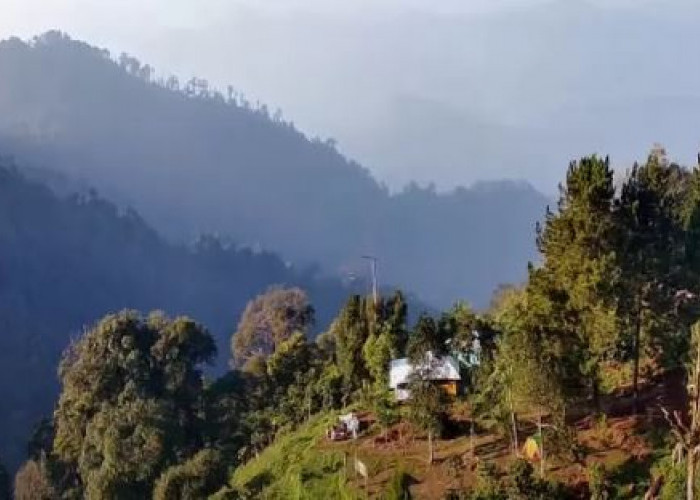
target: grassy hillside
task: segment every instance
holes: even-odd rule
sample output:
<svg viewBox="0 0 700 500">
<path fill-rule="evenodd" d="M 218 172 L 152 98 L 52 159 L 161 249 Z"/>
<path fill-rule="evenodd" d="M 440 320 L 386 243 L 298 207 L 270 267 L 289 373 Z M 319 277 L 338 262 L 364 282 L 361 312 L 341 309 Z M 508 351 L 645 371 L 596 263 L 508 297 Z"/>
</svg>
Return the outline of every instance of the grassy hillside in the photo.
<svg viewBox="0 0 700 500">
<path fill-rule="evenodd" d="M 283 435 L 257 457 L 235 471 L 231 480 L 231 487 L 236 490 L 249 492 L 262 498 L 280 498 L 284 497 L 302 499 L 327 498 L 356 498 L 356 490 L 347 482 L 348 476 L 344 466 L 345 449 L 323 449 L 326 429 L 337 419 L 335 413 L 316 416 L 297 430 Z"/>
<path fill-rule="evenodd" d="M 366 464 L 369 472 L 368 493 L 371 498 L 394 498 L 388 492 L 400 477 L 408 485 L 413 499 L 467 498 L 490 480 L 506 481 L 515 459 L 508 440 L 491 421 L 475 418 L 476 430 L 473 441 L 469 431 L 471 418 L 468 402 L 456 402 L 450 409 L 451 426 L 443 437 L 437 441 L 435 462 L 430 466 L 426 464 L 427 448 L 425 436 L 414 432 L 405 420 L 387 433 L 395 437 L 386 441 L 382 430 L 374 424 L 372 414 L 362 413 L 366 426 L 357 441 L 331 442 L 324 437 L 328 427 L 337 421 L 337 414 L 318 415 L 295 431 L 284 433 L 258 456 L 236 470 L 231 477 L 229 491 L 246 492 L 260 498 L 326 499 L 365 498 L 365 482 L 353 472 L 352 463 L 355 456 Z M 569 498 L 590 498 L 589 487 L 595 471 L 601 471 L 611 499 L 641 499 L 655 477 L 665 474 L 668 494 L 674 491 L 673 467 L 669 464 L 670 444 L 669 432 L 657 408 L 651 408 L 645 415 L 633 416 L 629 399 L 619 392 L 610 392 L 604 403 L 610 416 L 575 418 L 571 421 L 577 457 L 552 441 L 546 461 L 546 479 L 559 485 Z M 644 399 L 650 407 L 654 403 L 674 404 L 667 400 L 678 387 L 678 378 L 668 377 L 649 383 L 644 390 Z M 521 443 L 535 432 L 535 426 L 522 414 Z M 493 469 L 491 477 L 484 473 L 486 463 Z M 533 462 L 534 470 L 539 472 L 539 462 Z"/>
</svg>

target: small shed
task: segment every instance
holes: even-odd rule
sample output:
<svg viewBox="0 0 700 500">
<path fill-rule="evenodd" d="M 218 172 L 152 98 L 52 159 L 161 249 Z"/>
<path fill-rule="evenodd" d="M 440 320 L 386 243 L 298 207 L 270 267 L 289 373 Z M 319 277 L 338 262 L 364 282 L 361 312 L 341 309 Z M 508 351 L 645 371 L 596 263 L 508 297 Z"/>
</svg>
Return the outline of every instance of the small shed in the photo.
<svg viewBox="0 0 700 500">
<path fill-rule="evenodd" d="M 457 396 L 459 389 L 459 384 L 461 380 L 458 364 L 454 357 L 449 355 L 438 357 L 429 353 L 423 366 L 414 366 L 408 358 L 403 358 L 392 360 L 390 364 L 389 387 L 394 391 L 397 401 L 404 401 L 410 398 L 410 391 L 408 388 L 412 375 L 419 370 L 424 371 L 427 375 L 427 379 L 439 386 L 450 396 Z"/>
</svg>

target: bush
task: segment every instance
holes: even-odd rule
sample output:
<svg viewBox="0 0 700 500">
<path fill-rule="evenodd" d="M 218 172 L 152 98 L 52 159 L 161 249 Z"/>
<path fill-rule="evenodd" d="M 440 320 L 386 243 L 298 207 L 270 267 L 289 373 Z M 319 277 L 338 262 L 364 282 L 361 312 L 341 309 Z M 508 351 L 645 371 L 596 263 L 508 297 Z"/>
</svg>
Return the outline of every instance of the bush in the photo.
<svg viewBox="0 0 700 500">
<path fill-rule="evenodd" d="M 411 481 L 411 477 L 405 471 L 398 469 L 394 474 L 391 480 L 387 485 L 386 489 L 382 496 L 382 500 L 410 500 L 412 497 L 409 489 Z"/>
<path fill-rule="evenodd" d="M 153 495 L 154 500 L 168 500 L 176 498 L 183 500 L 195 500 L 206 497 L 219 489 L 226 482 L 226 472 L 222 464 L 220 453 L 210 449 L 206 449 L 199 452 L 186 462 L 169 468 L 160 477 L 156 483 Z"/>
<path fill-rule="evenodd" d="M 596 462 L 589 466 L 587 471 L 591 500 L 606 500 L 611 498 L 610 484 L 609 483 L 607 472 L 603 464 Z"/>
<path fill-rule="evenodd" d="M 671 457 L 667 457 L 660 461 L 654 472 L 655 475 L 661 475 L 663 478 L 663 484 L 659 496 L 659 500 L 674 500 L 685 497 L 686 493 L 686 482 L 687 472 L 684 464 L 674 464 Z"/>
<path fill-rule="evenodd" d="M 506 480 L 506 491 L 508 500 L 529 500 L 533 499 L 544 500 L 562 500 L 571 496 L 565 486 L 560 483 L 549 482 L 540 478 L 535 477 L 533 466 L 527 461 L 522 459 L 518 459 L 511 463 Z"/>
<path fill-rule="evenodd" d="M 477 476 L 477 482 L 476 487 L 470 496 L 470 500 L 507 500 L 506 493 L 499 480 L 499 472 L 497 468 L 493 463 L 487 462 L 479 462 L 476 470 Z"/>
</svg>

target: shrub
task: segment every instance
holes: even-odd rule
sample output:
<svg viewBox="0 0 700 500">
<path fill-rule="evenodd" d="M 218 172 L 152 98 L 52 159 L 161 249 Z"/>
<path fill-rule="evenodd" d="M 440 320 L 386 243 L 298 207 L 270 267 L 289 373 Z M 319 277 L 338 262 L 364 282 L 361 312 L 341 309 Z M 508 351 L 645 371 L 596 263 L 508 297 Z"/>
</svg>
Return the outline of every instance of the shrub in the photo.
<svg viewBox="0 0 700 500">
<path fill-rule="evenodd" d="M 199 452 L 186 462 L 169 468 L 161 476 L 156 483 L 153 495 L 154 500 L 167 500 L 175 498 L 183 500 L 189 499 L 194 500 L 202 498 L 217 491 L 226 481 L 226 471 L 222 465 L 220 453 L 210 449 L 206 449 Z"/>
<path fill-rule="evenodd" d="M 603 464 L 596 462 L 589 466 L 587 471 L 591 500 L 606 500 L 611 497 L 610 485 L 609 482 L 607 472 Z"/>
<path fill-rule="evenodd" d="M 411 482 L 411 476 L 404 471 L 398 468 L 395 472 L 391 480 L 387 485 L 386 489 L 382 496 L 382 500 L 409 500 L 412 498 L 409 487 Z"/>
</svg>

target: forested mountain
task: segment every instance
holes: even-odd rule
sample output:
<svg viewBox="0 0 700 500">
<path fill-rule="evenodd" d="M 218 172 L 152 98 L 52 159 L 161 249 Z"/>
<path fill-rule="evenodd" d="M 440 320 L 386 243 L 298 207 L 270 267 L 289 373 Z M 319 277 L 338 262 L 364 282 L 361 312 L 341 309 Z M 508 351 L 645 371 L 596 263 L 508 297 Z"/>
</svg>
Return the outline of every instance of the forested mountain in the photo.
<svg viewBox="0 0 700 500">
<path fill-rule="evenodd" d="M 179 241 L 203 232 L 219 232 L 241 242 L 279 252 L 296 263 L 319 263 L 325 272 L 347 274 L 363 264 L 359 256 L 370 253 L 379 257 L 381 281 L 420 292 L 422 298 L 441 306 L 461 297 L 479 306 L 485 305 L 495 285 L 521 280 L 534 250 L 531 231 L 548 200 L 525 183 L 482 184 L 444 194 L 412 185 L 396 195 L 380 184 L 362 167 L 338 154 L 332 140 L 309 139 L 277 113 L 270 113 L 264 105 L 252 105 L 232 89 L 223 95 L 198 78 L 181 85 L 175 78 L 155 78 L 153 69 L 126 55 L 113 59 L 108 53 L 52 31 L 28 43 L 14 38 L 0 44 L 0 145 L 23 165 L 52 168 L 96 187 L 121 205 L 135 207 L 152 225 Z"/>
<path fill-rule="evenodd" d="M 223 366 L 228 360 L 229 338 L 247 301 L 273 284 L 294 284 L 306 289 L 317 310 L 317 327 L 323 330 L 349 292 L 339 282 L 315 278 L 311 272 L 297 271 L 273 255 L 227 246 L 214 237 L 202 237 L 193 247 L 177 246 L 166 242 L 132 210 L 121 211 L 94 193 L 61 198 L 46 187 L 24 178 L 17 169 L 0 165 L 0 401 L 0 456 L 14 465 L 20 459 L 31 428 L 41 417 L 50 416 L 57 392 L 56 370 L 60 354 L 85 329 L 106 313 L 132 307 L 141 311 L 162 310 L 172 315 L 187 314 L 206 322 L 217 342 L 220 354 L 216 362 Z"/>
</svg>

